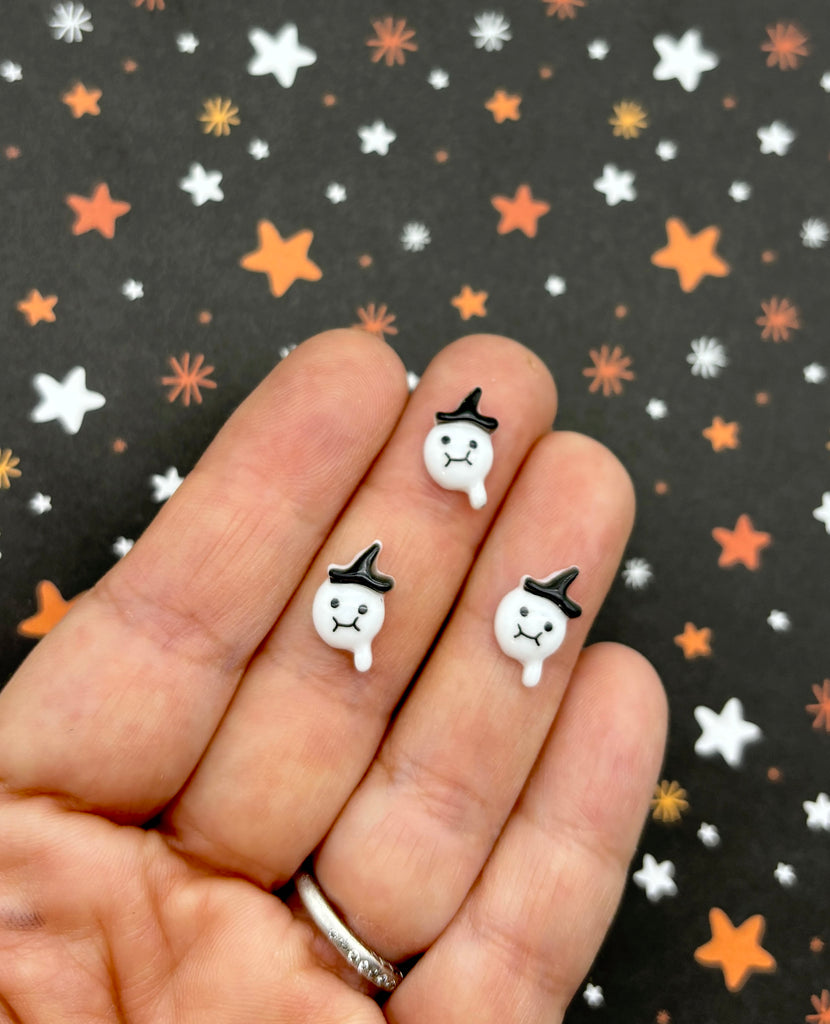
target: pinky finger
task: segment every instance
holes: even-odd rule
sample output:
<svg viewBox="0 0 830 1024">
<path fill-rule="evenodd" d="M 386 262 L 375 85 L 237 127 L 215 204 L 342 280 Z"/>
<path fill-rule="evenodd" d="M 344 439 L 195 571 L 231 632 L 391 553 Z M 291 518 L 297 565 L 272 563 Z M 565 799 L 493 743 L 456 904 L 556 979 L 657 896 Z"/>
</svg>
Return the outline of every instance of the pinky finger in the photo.
<svg viewBox="0 0 830 1024">
<path fill-rule="evenodd" d="M 547 1024 L 561 1020 L 573 994 L 592 963 L 616 910 L 663 754 L 667 716 L 665 696 L 656 673 L 646 660 L 628 648 L 613 644 L 597 644 L 582 653 L 552 731 L 520 799 L 476 885 L 450 925 L 417 964 L 384 1008 L 392 1024 L 412 1024 L 439 1019 L 445 1024 Z"/>
</svg>

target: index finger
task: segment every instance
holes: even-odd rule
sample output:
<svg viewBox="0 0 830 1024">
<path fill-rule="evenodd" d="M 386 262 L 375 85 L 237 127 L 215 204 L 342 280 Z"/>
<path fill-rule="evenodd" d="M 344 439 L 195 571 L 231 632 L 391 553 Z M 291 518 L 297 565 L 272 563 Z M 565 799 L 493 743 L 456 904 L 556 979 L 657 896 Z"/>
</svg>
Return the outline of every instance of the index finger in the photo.
<svg viewBox="0 0 830 1024">
<path fill-rule="evenodd" d="M 329 331 L 303 344 L 273 371 L 234 414 L 131 552 L 74 606 L 61 624 L 40 643 L 0 695 L 0 781 L 7 790 L 56 793 L 72 804 L 126 820 L 149 818 L 181 788 L 213 733 L 253 652 L 277 619 L 342 508 L 393 429 L 407 398 L 405 373 L 397 356 L 381 341 L 365 332 Z"/>
</svg>

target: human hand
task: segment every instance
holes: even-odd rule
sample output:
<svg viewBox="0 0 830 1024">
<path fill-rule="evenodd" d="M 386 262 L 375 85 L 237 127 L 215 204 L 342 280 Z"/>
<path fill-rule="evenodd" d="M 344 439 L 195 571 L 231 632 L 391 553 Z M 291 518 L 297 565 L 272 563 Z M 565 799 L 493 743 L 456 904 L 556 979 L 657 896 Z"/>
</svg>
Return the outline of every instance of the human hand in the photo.
<svg viewBox="0 0 830 1024">
<path fill-rule="evenodd" d="M 238 410 L 136 545 L 34 650 L 0 696 L 0 1020 L 37 1024 L 62 1021 L 195 1022 L 530 1024 L 558 1021 L 597 951 L 616 907 L 662 757 L 667 707 L 658 678 L 643 657 L 615 643 L 581 647 L 615 572 L 631 526 L 634 502 L 629 477 L 606 448 L 583 436 L 549 431 L 557 401 L 552 379 L 538 358 L 517 343 L 489 336 L 462 339 L 439 353 L 408 400 L 404 370 L 391 349 L 366 333 L 336 330 L 307 341 L 280 364 Z M 356 672 L 350 655 L 324 645 L 312 628 L 311 603 L 330 563 L 344 564 L 376 537 L 384 541 L 378 567 L 396 578 L 368 672 Z M 570 594 L 583 608 L 532 690 L 521 685 L 521 666 L 501 653 L 492 631 L 496 605 L 525 573 L 541 577 L 572 563 L 581 568 Z M 500 420 L 484 509 L 473 510 L 464 494 L 440 489 L 425 472 L 421 447 L 437 410 L 452 408 L 476 385 L 483 386 L 482 410 Z M 308 922 L 273 895 L 315 849 L 319 884 L 361 939 L 394 962 L 426 951 L 381 1009 L 359 977 Z"/>
</svg>

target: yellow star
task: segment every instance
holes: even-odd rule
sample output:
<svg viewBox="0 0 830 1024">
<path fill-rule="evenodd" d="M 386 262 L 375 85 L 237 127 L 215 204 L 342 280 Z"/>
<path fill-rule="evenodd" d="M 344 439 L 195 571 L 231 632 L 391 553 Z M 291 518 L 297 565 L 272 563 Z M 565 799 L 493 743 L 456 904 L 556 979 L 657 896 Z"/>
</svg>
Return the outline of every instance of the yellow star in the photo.
<svg viewBox="0 0 830 1024">
<path fill-rule="evenodd" d="M 464 285 L 460 293 L 451 299 L 451 304 L 458 309 L 463 320 L 468 320 L 473 316 L 485 317 L 486 313 L 485 303 L 488 297 L 487 291 L 473 292 L 469 285 Z"/>
<path fill-rule="evenodd" d="M 308 251 L 313 239 L 313 231 L 306 229 L 287 239 L 283 239 L 275 226 L 267 220 L 261 220 L 258 224 L 259 248 L 241 258 L 240 265 L 247 270 L 267 274 L 272 295 L 279 297 L 283 295 L 297 279 L 315 281 L 322 278 L 322 270 L 308 258 Z"/>
</svg>

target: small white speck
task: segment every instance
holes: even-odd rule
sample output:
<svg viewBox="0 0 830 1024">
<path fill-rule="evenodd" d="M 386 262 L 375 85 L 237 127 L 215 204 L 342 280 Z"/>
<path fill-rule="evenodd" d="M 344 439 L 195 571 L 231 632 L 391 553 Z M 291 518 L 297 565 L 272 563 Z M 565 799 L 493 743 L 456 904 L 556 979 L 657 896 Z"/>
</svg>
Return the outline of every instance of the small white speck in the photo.
<svg viewBox="0 0 830 1024">
<path fill-rule="evenodd" d="M 38 516 L 52 510 L 51 497 L 40 492 L 36 492 L 30 499 L 28 503 L 29 509 Z"/>
<path fill-rule="evenodd" d="M 407 251 L 412 252 L 420 252 L 431 242 L 431 235 L 428 228 L 425 224 L 418 222 L 411 222 L 404 225 L 400 239 L 402 247 Z"/>
<path fill-rule="evenodd" d="M 767 618 L 768 625 L 776 632 L 785 632 L 791 629 L 791 620 L 786 612 L 780 610 L 772 609 Z"/>
<path fill-rule="evenodd" d="M 824 382 L 827 376 L 827 368 L 817 363 L 812 363 L 803 368 L 803 373 L 805 382 L 818 384 Z"/>
<path fill-rule="evenodd" d="M 668 408 L 667 404 L 664 400 L 656 398 L 650 399 L 645 408 L 648 415 L 654 420 L 665 418 L 668 414 Z"/>
<path fill-rule="evenodd" d="M 408 388 L 410 392 L 414 391 L 420 381 L 420 376 L 413 371 L 407 371 L 406 377 Z"/>
<path fill-rule="evenodd" d="M 21 65 L 9 60 L 5 60 L 0 66 L 0 76 L 8 82 L 13 83 L 20 81 L 22 78 L 22 70 Z"/>
<path fill-rule="evenodd" d="M 341 183 L 333 182 L 328 185 L 325 195 L 334 204 L 338 204 L 346 200 L 347 196 L 346 188 Z"/>
<path fill-rule="evenodd" d="M 119 536 L 112 545 L 112 551 L 118 558 L 122 558 L 131 550 L 134 545 L 134 540 Z"/>
<path fill-rule="evenodd" d="M 651 566 L 645 559 L 639 558 L 630 558 L 626 562 L 622 572 L 622 576 L 625 583 L 630 589 L 637 590 L 643 589 L 653 580 L 653 571 Z"/>
<path fill-rule="evenodd" d="M 598 1008 L 604 1006 L 604 997 L 603 990 L 601 986 L 588 983 L 583 993 L 583 997 L 588 1006 L 594 1008 Z"/>
<path fill-rule="evenodd" d="M 709 848 L 713 848 L 719 845 L 721 841 L 719 831 L 715 825 L 704 822 L 702 822 L 697 832 L 698 838 L 703 845 Z"/>
<path fill-rule="evenodd" d="M 748 199 L 751 195 L 752 191 L 751 187 L 748 182 L 736 180 L 730 186 L 728 194 L 735 202 L 742 202 Z"/>
<path fill-rule="evenodd" d="M 248 149 L 249 155 L 258 161 L 266 158 L 270 156 L 270 147 L 267 141 L 260 138 L 254 138 L 249 142 Z"/>
<path fill-rule="evenodd" d="M 604 60 L 610 49 L 609 45 L 605 39 L 597 38 L 588 43 L 587 47 L 587 51 L 590 58 L 596 60 Z"/>
<path fill-rule="evenodd" d="M 448 87 L 450 80 L 449 74 L 445 70 L 438 68 L 434 68 L 428 77 L 428 82 L 435 90 L 440 90 Z"/>
<path fill-rule="evenodd" d="M 566 289 L 566 282 L 561 276 L 555 275 L 550 275 L 546 280 L 544 288 L 552 297 L 556 297 L 565 293 Z"/>
<path fill-rule="evenodd" d="M 134 301 L 144 296 L 144 290 L 142 282 L 133 279 L 129 279 L 122 284 L 121 289 L 122 294 L 130 301 Z"/>
<path fill-rule="evenodd" d="M 778 862 L 777 866 L 774 872 L 774 876 L 783 887 L 791 887 L 797 882 L 797 876 L 795 870 L 792 865 L 781 862 Z"/>
<path fill-rule="evenodd" d="M 830 92 L 830 71 L 825 71 L 822 75 L 819 81 L 820 86 L 825 92 Z"/>
<path fill-rule="evenodd" d="M 176 44 L 180 52 L 190 54 L 194 53 L 199 44 L 198 38 L 191 32 L 183 32 L 176 36 Z"/>
<path fill-rule="evenodd" d="M 658 142 L 655 152 L 660 159 L 664 161 L 668 161 L 674 159 L 677 154 L 677 145 L 673 140 L 663 139 Z"/>
<path fill-rule="evenodd" d="M 808 218 L 803 222 L 800 234 L 803 245 L 808 248 L 822 248 L 827 242 L 830 235 L 830 230 L 827 224 L 824 220 L 817 218 Z"/>
</svg>

